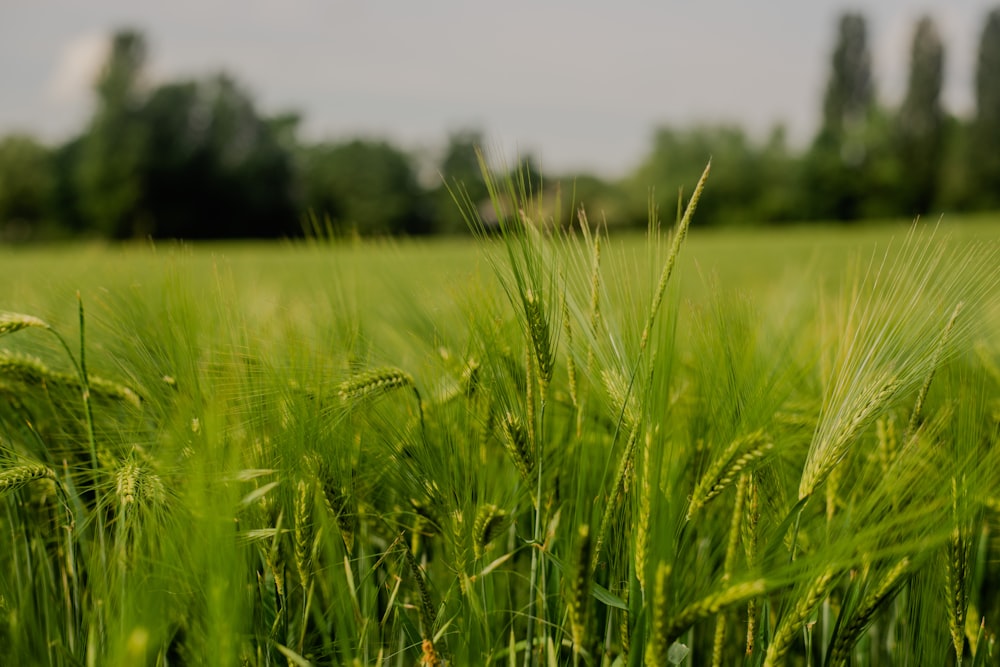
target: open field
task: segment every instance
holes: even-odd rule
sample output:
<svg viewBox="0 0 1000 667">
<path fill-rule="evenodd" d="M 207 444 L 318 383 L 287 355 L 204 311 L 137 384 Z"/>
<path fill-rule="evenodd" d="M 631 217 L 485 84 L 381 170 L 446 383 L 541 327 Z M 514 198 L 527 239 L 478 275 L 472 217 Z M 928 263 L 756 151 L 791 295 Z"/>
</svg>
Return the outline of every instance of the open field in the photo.
<svg viewBox="0 0 1000 667">
<path fill-rule="evenodd" d="M 473 241 L 0 249 L 0 458 L 0 644 L 13 664 L 94 665 L 533 665 L 791 665 L 999 664 L 1000 574 L 1000 223 L 986 218 L 922 225 L 699 231 L 682 243 L 668 233 L 611 238 L 543 234 L 518 217 L 499 236 Z"/>
</svg>

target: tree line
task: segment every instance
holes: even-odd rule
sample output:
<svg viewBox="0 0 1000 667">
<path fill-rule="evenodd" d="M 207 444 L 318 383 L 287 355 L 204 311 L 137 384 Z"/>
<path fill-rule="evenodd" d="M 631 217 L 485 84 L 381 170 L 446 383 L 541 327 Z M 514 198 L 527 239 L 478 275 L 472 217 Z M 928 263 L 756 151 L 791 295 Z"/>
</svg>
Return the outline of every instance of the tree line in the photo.
<svg viewBox="0 0 1000 667">
<path fill-rule="evenodd" d="M 457 233 L 466 229 L 448 186 L 460 182 L 474 202 L 486 195 L 475 151 L 483 139 L 477 130 L 454 132 L 432 167 L 442 177 L 427 185 L 418 158 L 384 140 L 359 138 L 311 144 L 299 141 L 297 113 L 263 116 L 239 81 L 224 73 L 188 80 L 171 81 L 150 89 L 143 85 L 148 52 L 143 33 L 127 29 L 114 35 L 109 56 L 94 84 L 97 108 L 80 134 L 58 146 L 47 146 L 27 134 L 0 138 L 0 241 L 81 236 L 112 238 L 258 238 L 298 236 L 314 228 L 361 235 Z M 865 16 L 851 12 L 839 17 L 818 131 L 807 148 L 792 150 L 780 125 L 763 140 L 752 139 L 738 124 L 656 129 L 647 155 L 624 177 L 613 181 L 588 174 L 544 174 L 530 156 L 521 167 L 534 188 L 560 188 L 564 199 L 581 202 L 616 226 L 645 225 L 650 204 L 650 186 L 693 183 L 710 155 L 714 158 L 712 186 L 699 205 L 706 224 L 751 224 L 809 220 L 854 220 L 1000 208 L 1000 10 L 989 12 L 981 30 L 975 76 L 975 111 L 967 118 L 951 115 L 942 105 L 946 50 L 932 17 L 922 17 L 914 27 L 905 97 L 894 109 L 879 100 L 872 75 L 872 59 Z M 653 195 L 653 204 L 668 212 L 677 205 L 677 192 L 669 188 Z"/>
</svg>

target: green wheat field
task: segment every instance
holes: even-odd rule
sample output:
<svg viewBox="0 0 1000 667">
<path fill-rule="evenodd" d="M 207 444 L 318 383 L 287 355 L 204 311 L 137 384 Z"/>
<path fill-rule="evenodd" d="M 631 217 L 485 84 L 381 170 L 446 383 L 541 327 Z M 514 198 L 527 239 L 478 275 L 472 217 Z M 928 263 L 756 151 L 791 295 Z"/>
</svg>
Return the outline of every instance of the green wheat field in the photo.
<svg viewBox="0 0 1000 667">
<path fill-rule="evenodd" d="M 0 249 L 0 578 L 0 644 L 3 664 L 87 666 L 511 665 L 1000 665 L 1000 227 L 995 219 L 700 232 L 696 208 L 701 183 L 684 212 L 652 213 L 648 235 L 607 235 L 582 213 L 554 223 L 521 181 L 490 183 L 500 224 L 491 228 L 464 202 L 476 239 L 427 242 L 318 239 L 280 244 Z"/>
</svg>

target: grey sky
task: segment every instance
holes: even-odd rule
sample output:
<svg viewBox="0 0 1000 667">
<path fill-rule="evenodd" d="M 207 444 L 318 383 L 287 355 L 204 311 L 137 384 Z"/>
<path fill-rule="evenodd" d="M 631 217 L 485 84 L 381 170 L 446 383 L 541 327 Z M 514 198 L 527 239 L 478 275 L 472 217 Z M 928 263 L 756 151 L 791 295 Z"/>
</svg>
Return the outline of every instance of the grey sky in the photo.
<svg viewBox="0 0 1000 667">
<path fill-rule="evenodd" d="M 208 0 L 4 0 L 0 12 L 0 132 L 27 131 L 54 142 L 78 132 L 92 107 L 88 84 L 102 55 L 102 40 L 118 26 L 143 29 L 150 43 L 152 82 L 229 70 L 249 90 L 265 111 L 300 110 L 304 115 L 303 135 L 310 140 L 359 134 L 385 136 L 409 149 L 434 149 L 452 128 L 477 127 L 508 152 L 535 152 L 550 170 L 587 169 L 615 176 L 639 163 L 656 125 L 736 121 L 760 137 L 775 123 L 784 122 L 793 141 L 804 143 L 815 129 L 839 12 L 852 6 L 833 0 L 709 0 L 697 3 L 659 0 L 511 0 L 489 3 L 454 0 L 246 0 L 237 3 Z M 867 15 L 880 100 L 892 104 L 903 94 L 913 24 L 924 11 L 935 17 L 947 48 L 946 105 L 959 114 L 971 109 L 973 64 L 984 17 L 994 3 L 981 0 L 881 0 L 858 8 Z"/>
</svg>

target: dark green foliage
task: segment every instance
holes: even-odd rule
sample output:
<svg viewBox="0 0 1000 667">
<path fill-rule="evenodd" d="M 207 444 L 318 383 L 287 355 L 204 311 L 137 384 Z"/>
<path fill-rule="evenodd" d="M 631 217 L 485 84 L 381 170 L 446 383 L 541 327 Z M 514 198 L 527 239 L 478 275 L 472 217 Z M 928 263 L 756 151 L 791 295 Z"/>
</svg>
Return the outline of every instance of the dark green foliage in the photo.
<svg viewBox="0 0 1000 667">
<path fill-rule="evenodd" d="M 849 12 L 842 15 L 839 21 L 837 42 L 832 55 L 831 72 L 823 103 L 823 130 L 848 142 L 852 140 L 859 127 L 863 125 L 874 101 L 874 90 L 871 71 L 871 55 L 868 44 L 866 22 L 864 16 L 858 13 Z M 845 151 L 852 153 L 861 149 L 848 144 Z"/>
<path fill-rule="evenodd" d="M 55 186 L 55 173 L 51 151 L 28 136 L 12 135 L 0 140 L 0 239 L 15 240 L 21 238 L 29 238 L 38 231 L 38 227 L 48 221 L 53 212 L 52 203 Z"/>
<path fill-rule="evenodd" d="M 986 207 L 1000 207 L 1000 118 L 1000 7 L 990 12 L 986 19 L 980 38 L 975 76 L 976 111 L 970 129 L 970 171 L 979 205 Z"/>
<path fill-rule="evenodd" d="M 304 186 L 305 203 L 308 209 L 330 218 L 339 231 L 379 235 L 404 233 L 415 234 L 429 231 L 430 223 L 422 207 L 423 196 L 410 161 L 406 155 L 386 142 L 357 139 L 343 144 L 323 144 L 305 149 L 303 154 Z"/>
<path fill-rule="evenodd" d="M 140 87 L 146 56 L 145 40 L 141 33 L 133 31 L 121 31 L 114 36 L 110 55 L 95 85 L 98 101 L 97 109 L 82 145 L 76 168 L 76 177 L 81 209 L 91 226 L 107 236 L 117 238 L 141 235 L 143 231 L 143 179 L 144 163 L 148 153 L 148 128 L 141 118 L 142 91 Z"/>
<path fill-rule="evenodd" d="M 896 121 L 898 156 L 905 174 L 899 184 L 899 197 L 905 212 L 914 215 L 927 213 L 935 201 L 941 173 L 945 134 L 945 115 L 941 102 L 944 71 L 944 48 L 933 20 L 925 15 L 917 24 L 911 48 L 909 80 L 906 95 Z"/>
<path fill-rule="evenodd" d="M 483 147 L 484 143 L 481 133 L 472 129 L 451 133 L 439 166 L 441 184 L 431 190 L 430 196 L 434 202 L 435 220 L 435 231 L 444 233 L 469 232 L 468 228 L 459 208 L 455 206 L 451 191 L 457 187 L 462 189 L 472 202 L 485 202 L 488 194 L 478 163 L 477 150 Z"/>
<path fill-rule="evenodd" d="M 864 200 L 869 184 L 872 142 L 871 122 L 874 109 L 874 91 L 871 73 L 871 57 L 867 41 L 867 31 L 864 17 L 856 13 L 846 13 L 840 18 L 836 45 L 831 58 L 831 71 L 824 98 L 821 128 L 806 158 L 803 170 L 804 192 L 808 192 L 807 213 L 810 217 L 830 217 L 841 220 L 855 220 L 863 215 Z"/>
<path fill-rule="evenodd" d="M 281 135 L 294 133 L 294 118 L 283 127 L 258 115 L 250 98 L 230 77 L 221 74 L 204 80 L 166 84 L 153 92 L 143 109 L 142 118 L 148 130 L 149 150 L 145 172 L 144 210 L 148 233 L 160 237 L 208 238 L 285 236 L 296 232 L 298 224 L 292 199 L 293 177 L 292 157 Z"/>
</svg>

